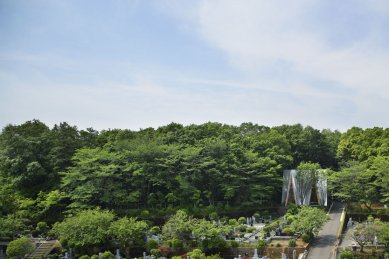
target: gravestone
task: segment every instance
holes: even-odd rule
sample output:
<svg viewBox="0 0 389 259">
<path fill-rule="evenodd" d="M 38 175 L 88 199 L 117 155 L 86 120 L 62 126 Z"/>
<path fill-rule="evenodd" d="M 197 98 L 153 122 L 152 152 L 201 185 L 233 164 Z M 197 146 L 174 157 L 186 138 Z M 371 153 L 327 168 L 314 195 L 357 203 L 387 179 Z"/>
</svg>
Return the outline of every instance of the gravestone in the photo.
<svg viewBox="0 0 389 259">
<path fill-rule="evenodd" d="M 116 249 L 115 259 L 120 259 L 121 257 L 120 258 L 120 253 L 119 249 Z"/>
<path fill-rule="evenodd" d="M 257 249 L 254 249 L 254 254 L 252 258 L 253 259 L 259 259 L 257 251 Z"/>
<path fill-rule="evenodd" d="M 353 223 L 352 218 L 350 217 L 347 224 L 347 227 L 352 227 Z"/>
</svg>

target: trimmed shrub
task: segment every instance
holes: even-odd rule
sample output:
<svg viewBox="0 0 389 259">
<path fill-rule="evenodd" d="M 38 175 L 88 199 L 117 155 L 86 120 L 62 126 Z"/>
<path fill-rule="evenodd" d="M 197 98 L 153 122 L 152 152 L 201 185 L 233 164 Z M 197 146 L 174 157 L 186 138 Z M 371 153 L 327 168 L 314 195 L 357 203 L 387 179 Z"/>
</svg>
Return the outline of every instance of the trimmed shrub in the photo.
<svg viewBox="0 0 389 259">
<path fill-rule="evenodd" d="M 102 253 L 102 259 L 114 259 L 115 257 L 112 252 L 108 251 L 104 251 L 106 252 Z"/>
<path fill-rule="evenodd" d="M 7 247 L 6 254 L 9 257 L 24 257 L 24 255 L 31 253 L 35 250 L 35 247 L 31 240 L 32 239 L 30 239 L 26 237 L 22 237 L 22 238 L 17 239 L 10 242 Z"/>
<path fill-rule="evenodd" d="M 246 232 L 247 228 L 247 226 L 245 225 L 240 225 L 239 227 L 239 231 L 242 232 Z"/>
<path fill-rule="evenodd" d="M 191 259 L 205 259 L 206 257 L 204 253 L 199 249 L 194 249 L 193 251 L 188 253 L 188 255 L 189 255 Z"/>
<path fill-rule="evenodd" d="M 246 218 L 244 217 L 240 217 L 238 220 L 239 224 L 245 224 L 246 222 Z"/>
<path fill-rule="evenodd" d="M 78 258 L 80 259 L 89 259 L 91 258 L 87 255 L 83 255 Z"/>
<path fill-rule="evenodd" d="M 235 219 L 229 219 L 228 221 L 228 225 L 229 225 L 233 226 L 238 225 L 238 221 Z"/>
<path fill-rule="evenodd" d="M 288 242 L 288 246 L 291 247 L 296 247 L 296 239 L 290 239 Z"/>
</svg>

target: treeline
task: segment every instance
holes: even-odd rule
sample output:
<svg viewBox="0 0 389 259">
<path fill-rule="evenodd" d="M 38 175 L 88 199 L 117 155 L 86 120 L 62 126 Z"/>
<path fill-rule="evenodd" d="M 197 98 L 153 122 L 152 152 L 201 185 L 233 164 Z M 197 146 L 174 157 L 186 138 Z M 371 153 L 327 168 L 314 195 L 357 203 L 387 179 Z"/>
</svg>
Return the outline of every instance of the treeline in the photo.
<svg viewBox="0 0 389 259">
<path fill-rule="evenodd" d="M 20 125 L 9 125 L 4 128 L 0 136 L 0 238 L 10 238 L 24 231 L 32 231 L 37 234 L 54 223 L 62 220 L 64 216 L 79 211 L 98 207 L 113 211 L 118 215 L 139 216 L 146 218 L 157 214 L 161 216 L 172 214 L 179 209 L 185 209 L 193 214 L 203 214 L 238 211 L 242 214 L 249 210 L 257 210 L 279 205 L 282 182 L 282 169 L 295 168 L 302 162 L 318 163 L 322 167 L 337 171 L 341 168 L 349 168 L 361 163 L 370 163 L 374 157 L 388 163 L 389 130 L 380 128 L 366 129 L 353 128 L 343 134 L 337 131 L 315 129 L 298 124 L 269 127 L 246 123 L 236 126 L 214 123 L 185 126 L 174 123 L 155 129 L 149 128 L 136 131 L 115 129 L 98 132 L 92 129 L 80 130 L 64 122 L 50 128 L 37 119 Z M 382 200 L 385 194 L 382 185 L 376 189 L 378 195 L 375 200 Z M 380 181 L 388 181 L 384 170 Z"/>
</svg>

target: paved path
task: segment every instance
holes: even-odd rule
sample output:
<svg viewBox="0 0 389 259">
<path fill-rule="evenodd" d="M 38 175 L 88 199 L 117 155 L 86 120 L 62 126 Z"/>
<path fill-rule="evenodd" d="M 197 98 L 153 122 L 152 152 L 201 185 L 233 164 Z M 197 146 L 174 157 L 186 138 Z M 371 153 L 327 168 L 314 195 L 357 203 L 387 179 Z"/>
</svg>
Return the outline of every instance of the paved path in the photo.
<svg viewBox="0 0 389 259">
<path fill-rule="evenodd" d="M 312 244 L 308 254 L 308 259 L 329 259 L 332 255 L 332 253 L 336 244 L 337 238 L 337 233 L 340 226 L 340 222 L 343 206 L 341 203 L 334 203 L 329 215 L 331 219 L 325 224 L 323 228 L 319 233 Z"/>
</svg>

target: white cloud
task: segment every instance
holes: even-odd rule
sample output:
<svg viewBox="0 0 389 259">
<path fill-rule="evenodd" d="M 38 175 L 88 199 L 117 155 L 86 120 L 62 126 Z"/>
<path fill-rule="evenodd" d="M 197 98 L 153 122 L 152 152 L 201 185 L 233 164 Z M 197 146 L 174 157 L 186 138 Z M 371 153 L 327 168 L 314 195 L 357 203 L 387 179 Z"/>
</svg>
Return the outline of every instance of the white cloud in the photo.
<svg viewBox="0 0 389 259">
<path fill-rule="evenodd" d="M 389 110 L 389 78 L 388 74 L 389 60 L 389 47 L 380 45 L 376 35 L 387 33 L 380 18 L 389 12 L 387 1 L 375 1 L 371 2 L 359 1 L 350 2 L 350 8 L 355 8 L 356 13 L 364 12 L 371 25 L 366 37 L 348 42 L 340 47 L 331 45 L 327 38 L 332 35 L 327 35 L 318 28 L 325 26 L 328 21 L 312 18 L 312 12 L 320 12 L 320 1 L 264 1 L 250 0 L 244 1 L 230 0 L 208 1 L 203 0 L 196 10 L 197 16 L 191 10 L 187 18 L 183 18 L 186 11 L 179 6 L 180 11 L 174 9 L 173 14 L 180 13 L 179 18 L 191 25 L 194 31 L 208 43 L 224 51 L 228 57 L 230 64 L 244 74 L 250 85 L 265 86 L 278 93 L 291 93 L 291 99 L 285 99 L 284 112 L 301 118 L 301 121 L 311 124 L 319 124 L 324 127 L 327 122 L 333 125 L 342 125 L 346 121 L 350 125 L 371 126 L 376 125 L 389 126 L 389 118 L 381 110 Z M 305 110 L 293 109 L 293 97 L 299 94 L 306 105 Z M 348 109 L 354 109 L 355 114 L 350 118 L 350 112 L 345 112 L 343 119 L 341 111 L 334 115 L 335 110 L 328 107 L 346 108 L 340 102 L 349 103 Z M 317 87 L 314 82 L 332 82 L 336 87 L 335 91 L 326 91 L 325 86 Z M 323 117 L 317 118 L 323 111 L 328 113 L 327 118 Z M 337 4 L 334 0 L 332 8 L 337 8 Z M 272 95 L 273 101 L 276 101 L 277 95 Z M 312 97 L 314 101 L 307 100 Z M 344 94 L 339 98 L 340 93 Z M 336 117 L 336 121 L 331 116 Z"/>
</svg>

